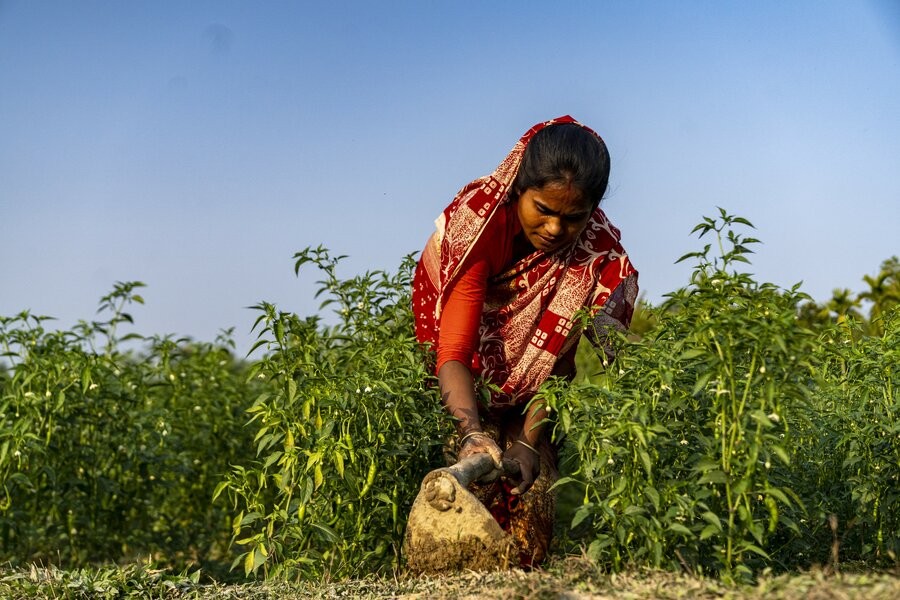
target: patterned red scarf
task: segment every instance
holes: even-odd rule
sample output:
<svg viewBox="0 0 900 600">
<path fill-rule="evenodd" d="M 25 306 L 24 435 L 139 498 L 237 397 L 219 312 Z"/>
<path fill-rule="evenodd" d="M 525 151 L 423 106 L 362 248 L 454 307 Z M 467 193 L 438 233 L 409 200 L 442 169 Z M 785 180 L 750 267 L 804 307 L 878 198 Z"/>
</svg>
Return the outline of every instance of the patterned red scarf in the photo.
<svg viewBox="0 0 900 600">
<path fill-rule="evenodd" d="M 500 389 L 492 392 L 491 405 L 496 407 L 515 405 L 527 401 L 550 375 L 558 357 L 577 344 L 581 327 L 573 321 L 574 314 L 584 307 L 600 308 L 619 284 L 636 272 L 619 242 L 620 234 L 598 207 L 575 244 L 551 253 L 536 251 L 512 264 L 506 272 L 490 279 L 472 372 Z M 534 126 L 518 142 L 493 174 L 476 180 L 464 187 L 436 221 L 437 229 L 423 251 L 413 282 L 413 302 L 418 340 L 436 347 L 444 292 L 459 274 L 460 268 L 497 208 L 509 201 L 508 192 L 518 172 L 526 146 L 533 136 L 546 126 L 562 123 L 578 123 L 572 117 L 564 116 Z"/>
</svg>

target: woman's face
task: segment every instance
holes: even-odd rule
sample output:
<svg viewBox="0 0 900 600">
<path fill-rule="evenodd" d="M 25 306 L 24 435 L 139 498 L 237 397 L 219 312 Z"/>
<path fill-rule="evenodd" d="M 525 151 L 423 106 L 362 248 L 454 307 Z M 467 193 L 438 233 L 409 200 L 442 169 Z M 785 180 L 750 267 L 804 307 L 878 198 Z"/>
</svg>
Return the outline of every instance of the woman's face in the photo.
<svg viewBox="0 0 900 600">
<path fill-rule="evenodd" d="M 524 235 L 534 248 L 546 252 L 553 252 L 573 242 L 580 234 L 588 222 L 593 211 L 593 204 L 582 198 L 581 191 L 565 183 L 550 183 L 540 188 L 529 188 L 519 197 L 517 211 Z"/>
</svg>

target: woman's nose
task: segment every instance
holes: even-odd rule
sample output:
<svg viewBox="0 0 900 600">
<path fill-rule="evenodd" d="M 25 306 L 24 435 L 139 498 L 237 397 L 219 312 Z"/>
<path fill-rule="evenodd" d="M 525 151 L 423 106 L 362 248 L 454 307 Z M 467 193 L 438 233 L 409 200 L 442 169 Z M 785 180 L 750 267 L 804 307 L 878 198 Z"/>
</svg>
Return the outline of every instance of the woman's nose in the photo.
<svg viewBox="0 0 900 600">
<path fill-rule="evenodd" d="M 548 235 L 557 236 L 561 233 L 562 229 L 559 219 L 555 218 L 551 218 L 546 222 L 545 227 Z"/>
</svg>

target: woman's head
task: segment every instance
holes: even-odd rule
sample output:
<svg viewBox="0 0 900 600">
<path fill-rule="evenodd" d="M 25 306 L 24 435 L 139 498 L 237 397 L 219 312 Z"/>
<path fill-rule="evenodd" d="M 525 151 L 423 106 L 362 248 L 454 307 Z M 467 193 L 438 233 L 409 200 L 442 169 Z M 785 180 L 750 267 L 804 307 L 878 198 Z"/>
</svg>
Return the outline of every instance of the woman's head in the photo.
<svg viewBox="0 0 900 600">
<path fill-rule="evenodd" d="M 538 250 L 553 252 L 574 242 L 583 230 L 606 190 L 609 172 L 609 156 L 605 144 L 595 133 L 575 123 L 549 125 L 536 133 L 526 146 L 521 165 L 513 183 L 510 198 L 517 202 L 517 212 L 524 236 Z"/>
<path fill-rule="evenodd" d="M 563 123 L 548 126 L 537 132 L 527 144 L 518 173 L 512 185 L 512 194 L 516 200 L 528 189 L 541 189 L 549 184 L 560 185 L 575 190 L 594 207 L 598 205 L 607 188 L 610 166 L 609 154 L 605 144 L 596 134 L 576 123 Z"/>
</svg>

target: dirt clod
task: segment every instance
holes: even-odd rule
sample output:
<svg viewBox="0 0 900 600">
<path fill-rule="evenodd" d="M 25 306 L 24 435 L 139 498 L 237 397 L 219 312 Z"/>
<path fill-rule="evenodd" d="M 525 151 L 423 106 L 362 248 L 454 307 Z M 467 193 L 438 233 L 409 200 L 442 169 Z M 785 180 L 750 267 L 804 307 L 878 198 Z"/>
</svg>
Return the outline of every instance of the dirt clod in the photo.
<svg viewBox="0 0 900 600">
<path fill-rule="evenodd" d="M 512 565 L 511 558 L 517 556 L 513 539 L 503 531 L 488 510 L 446 470 L 437 470 L 426 476 L 411 510 L 404 542 L 404 552 L 410 572 L 432 574 L 453 572 L 463 570 L 486 571 L 506 569 Z"/>
</svg>

